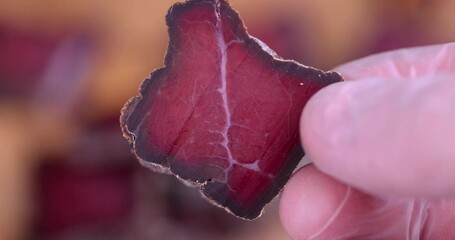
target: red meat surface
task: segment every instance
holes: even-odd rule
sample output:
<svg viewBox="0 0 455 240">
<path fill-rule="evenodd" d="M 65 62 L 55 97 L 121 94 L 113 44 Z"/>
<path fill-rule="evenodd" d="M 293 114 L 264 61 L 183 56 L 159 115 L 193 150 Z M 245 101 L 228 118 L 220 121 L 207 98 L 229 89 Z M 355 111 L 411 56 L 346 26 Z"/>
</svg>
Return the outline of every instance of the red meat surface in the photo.
<svg viewBox="0 0 455 240">
<path fill-rule="evenodd" d="M 130 141 L 134 152 L 143 165 L 158 171 L 172 173 L 184 181 L 200 186 L 203 194 L 215 204 L 223 207 L 236 216 L 246 219 L 254 219 L 260 215 L 264 206 L 278 194 L 303 155 L 299 140 L 299 118 L 304 105 L 313 94 L 324 86 L 342 80 L 338 73 L 323 71 L 280 58 L 264 44 L 248 34 L 239 16 L 225 0 L 191 0 L 184 3 L 177 3 L 170 9 L 166 18 L 169 29 L 170 41 L 165 61 L 165 67 L 154 71 L 143 83 L 140 89 L 140 95 L 131 99 L 122 110 L 121 123 L 125 137 Z"/>
</svg>

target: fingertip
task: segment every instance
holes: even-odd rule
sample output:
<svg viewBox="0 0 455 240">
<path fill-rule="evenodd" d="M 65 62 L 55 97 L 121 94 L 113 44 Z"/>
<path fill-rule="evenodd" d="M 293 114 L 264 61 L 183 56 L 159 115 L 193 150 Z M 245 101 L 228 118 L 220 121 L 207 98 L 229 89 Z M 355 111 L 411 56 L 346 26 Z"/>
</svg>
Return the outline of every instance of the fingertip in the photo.
<svg viewBox="0 0 455 240">
<path fill-rule="evenodd" d="M 294 239 L 306 239 L 320 231 L 336 211 L 346 194 L 347 186 L 344 185 L 318 171 L 314 166 L 310 165 L 301 169 L 295 173 L 285 187 L 282 194 L 280 204 L 280 218 L 283 226 L 289 235 Z"/>
<path fill-rule="evenodd" d="M 349 92 L 351 83 L 340 82 L 342 83 L 333 84 L 323 89 L 314 95 L 306 105 L 302 113 L 300 125 L 300 132 L 301 142 L 306 153 L 313 162 L 321 169 L 330 168 L 335 160 L 346 153 L 345 149 L 349 147 L 353 135 L 352 128 L 352 122 L 354 118 L 351 106 L 355 104 L 356 99 L 352 99 L 352 94 Z"/>
</svg>

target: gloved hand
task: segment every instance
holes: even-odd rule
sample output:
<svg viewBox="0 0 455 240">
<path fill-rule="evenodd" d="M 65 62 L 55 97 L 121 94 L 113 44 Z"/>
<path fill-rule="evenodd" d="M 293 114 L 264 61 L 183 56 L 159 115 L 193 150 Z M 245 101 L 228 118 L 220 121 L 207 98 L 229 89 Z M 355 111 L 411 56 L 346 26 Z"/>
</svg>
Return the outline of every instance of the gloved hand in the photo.
<svg viewBox="0 0 455 240">
<path fill-rule="evenodd" d="M 406 49 L 379 54 L 361 59 L 335 68 L 348 81 L 331 85 L 317 93 L 308 103 L 301 118 L 301 139 L 306 153 L 313 162 L 296 173 L 285 187 L 280 204 L 280 214 L 282 223 L 287 232 L 295 239 L 455 239 L 455 43 Z"/>
</svg>

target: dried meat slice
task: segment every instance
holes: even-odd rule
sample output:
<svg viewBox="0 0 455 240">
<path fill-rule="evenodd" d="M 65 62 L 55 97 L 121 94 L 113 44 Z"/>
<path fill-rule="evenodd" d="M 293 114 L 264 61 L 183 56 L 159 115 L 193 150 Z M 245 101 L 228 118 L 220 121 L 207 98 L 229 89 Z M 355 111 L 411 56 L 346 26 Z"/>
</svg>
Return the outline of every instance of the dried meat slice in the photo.
<svg viewBox="0 0 455 240">
<path fill-rule="evenodd" d="M 166 18 L 169 29 L 170 41 L 165 60 L 165 67 L 154 71 L 143 83 L 140 89 L 140 95 L 131 99 L 122 110 L 121 123 L 124 134 L 132 145 L 133 151 L 143 165 L 158 171 L 171 173 L 188 183 L 199 185 L 203 194 L 215 204 L 223 207 L 236 216 L 246 219 L 254 219 L 261 215 L 263 207 L 278 194 L 303 155 L 299 140 L 299 118 L 304 105 L 313 94 L 324 86 L 342 80 L 338 73 L 323 71 L 280 58 L 264 44 L 248 34 L 237 12 L 224 0 L 191 0 L 184 3 L 176 3 L 169 11 Z"/>
</svg>

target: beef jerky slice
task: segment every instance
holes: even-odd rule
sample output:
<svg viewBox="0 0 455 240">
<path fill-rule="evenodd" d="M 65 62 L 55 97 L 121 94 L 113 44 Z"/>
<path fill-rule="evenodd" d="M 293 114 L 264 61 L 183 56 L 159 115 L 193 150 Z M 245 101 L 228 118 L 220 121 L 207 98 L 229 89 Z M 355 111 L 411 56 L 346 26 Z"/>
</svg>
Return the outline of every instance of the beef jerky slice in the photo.
<svg viewBox="0 0 455 240">
<path fill-rule="evenodd" d="M 165 60 L 165 67 L 154 71 L 143 83 L 140 89 L 140 95 L 131 99 L 122 110 L 121 123 L 124 134 L 132 145 L 133 151 L 143 165 L 158 171 L 172 173 L 186 182 L 199 185 L 203 194 L 213 203 L 244 219 L 254 219 L 260 215 L 264 206 L 278 194 L 303 155 L 299 140 L 299 117 L 306 102 L 317 91 L 326 85 L 342 80 L 338 73 L 323 71 L 280 58 L 264 44 L 248 34 L 237 12 L 224 0 L 191 0 L 184 3 L 178 3 L 171 7 L 166 18 L 169 29 L 170 41 Z"/>
</svg>

